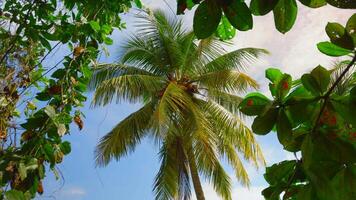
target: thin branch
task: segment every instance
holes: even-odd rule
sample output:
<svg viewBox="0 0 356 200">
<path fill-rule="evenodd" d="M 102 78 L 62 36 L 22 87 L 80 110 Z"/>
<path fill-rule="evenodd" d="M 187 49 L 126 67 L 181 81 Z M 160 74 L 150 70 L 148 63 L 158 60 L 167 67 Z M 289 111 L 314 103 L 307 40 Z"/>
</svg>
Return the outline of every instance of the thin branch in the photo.
<svg viewBox="0 0 356 200">
<path fill-rule="evenodd" d="M 314 133 L 319 124 L 320 123 L 318 123 L 326 107 L 327 102 L 329 99 L 331 94 L 336 87 L 342 80 L 343 78 L 355 63 L 356 61 L 356 52 L 354 52 L 354 55 L 352 60 L 347 66 L 345 69 L 333 84 L 328 91 L 323 97 L 324 101 L 317 119 L 315 123 L 314 127 L 312 131 L 312 133 Z"/>
</svg>

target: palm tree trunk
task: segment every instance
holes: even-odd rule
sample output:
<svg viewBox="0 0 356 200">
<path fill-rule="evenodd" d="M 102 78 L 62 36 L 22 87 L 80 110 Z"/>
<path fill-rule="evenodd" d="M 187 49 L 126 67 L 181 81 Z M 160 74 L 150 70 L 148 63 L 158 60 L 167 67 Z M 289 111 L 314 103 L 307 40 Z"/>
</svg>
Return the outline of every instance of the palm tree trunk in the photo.
<svg viewBox="0 0 356 200">
<path fill-rule="evenodd" d="M 193 155 L 192 157 L 192 153 L 190 153 L 189 158 L 189 166 L 191 174 L 193 184 L 197 200 L 205 200 L 204 194 L 200 180 L 196 164 L 194 157 Z"/>
</svg>

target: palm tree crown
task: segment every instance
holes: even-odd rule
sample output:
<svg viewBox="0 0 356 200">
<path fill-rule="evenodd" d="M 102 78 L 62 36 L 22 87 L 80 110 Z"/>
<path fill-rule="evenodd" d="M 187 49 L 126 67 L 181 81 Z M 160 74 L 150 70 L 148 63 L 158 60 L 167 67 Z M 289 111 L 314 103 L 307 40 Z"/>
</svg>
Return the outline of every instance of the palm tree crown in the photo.
<svg viewBox="0 0 356 200">
<path fill-rule="evenodd" d="M 220 159 L 226 159 L 236 172 L 236 176 L 242 184 L 249 185 L 249 179 L 238 153 L 257 167 L 260 163 L 264 164 L 264 159 L 252 133 L 239 117 L 238 105 L 242 98 L 236 95 L 250 88 L 257 88 L 257 83 L 247 75 L 243 73 L 244 66 L 266 52 L 265 50 L 250 48 L 241 49 L 227 53 L 223 48 L 223 42 L 212 37 L 208 39 L 197 41 L 193 33 L 184 29 L 181 20 L 167 17 L 162 11 L 146 12 L 140 16 L 136 35 L 131 37 L 125 45 L 123 54 L 119 63 L 111 64 L 102 64 L 96 70 L 92 79 L 91 88 L 96 89 L 92 105 L 105 105 L 113 101 L 127 100 L 131 102 L 139 102 L 143 104 L 142 108 L 130 115 L 119 123 L 106 135 L 102 138 L 96 149 L 96 161 L 98 165 L 106 165 L 113 159 L 118 159 L 133 151 L 144 137 L 148 136 L 156 141 L 160 146 L 159 155 L 161 159 L 161 166 L 155 179 L 154 188 L 156 199 L 189 199 L 191 195 L 191 181 L 195 190 L 198 200 L 205 199 L 199 177 L 203 177 L 212 184 L 217 193 L 224 199 L 231 199 L 231 180 L 220 163 Z"/>
</svg>

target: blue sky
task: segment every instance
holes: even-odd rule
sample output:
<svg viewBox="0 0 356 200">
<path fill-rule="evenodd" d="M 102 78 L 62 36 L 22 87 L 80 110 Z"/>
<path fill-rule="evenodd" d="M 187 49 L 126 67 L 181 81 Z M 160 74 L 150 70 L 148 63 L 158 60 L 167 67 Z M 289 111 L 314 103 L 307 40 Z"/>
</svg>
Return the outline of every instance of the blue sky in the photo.
<svg viewBox="0 0 356 200">
<path fill-rule="evenodd" d="M 104 168 L 95 168 L 93 152 L 97 141 L 117 123 L 131 113 L 138 109 L 140 105 L 124 103 L 114 104 L 101 108 L 90 109 L 90 93 L 89 99 L 83 110 L 86 115 L 84 122 L 84 128 L 81 132 L 73 125 L 71 135 L 65 137 L 72 143 L 72 153 L 66 157 L 59 168 L 65 180 L 58 180 L 49 172 L 44 185 L 45 193 L 36 199 L 79 200 L 153 200 L 152 186 L 155 175 L 159 167 L 159 162 L 157 154 L 158 148 L 149 140 L 145 140 L 137 147 L 135 152 L 118 162 L 114 161 Z M 246 32 L 238 32 L 231 50 L 244 47 L 255 47 L 268 49 L 271 54 L 249 68 L 247 72 L 261 84 L 261 91 L 267 93 L 266 81 L 264 77 L 264 70 L 269 67 L 277 67 L 297 77 L 301 74 L 320 64 L 326 67 L 330 66 L 333 60 L 319 53 L 315 45 L 320 41 L 327 40 L 324 28 L 328 21 L 336 21 L 344 24 L 353 11 L 342 10 L 327 6 L 319 9 L 307 9 L 298 3 L 299 11 L 297 22 L 291 31 L 284 35 L 277 32 L 274 27 L 272 14 L 262 17 L 254 17 L 254 30 Z M 252 182 L 250 189 L 244 188 L 234 180 L 233 199 L 246 200 L 262 200 L 261 191 L 266 185 L 263 178 L 264 168 L 257 171 L 249 165 L 246 166 Z M 269 165 L 282 160 L 294 158 L 292 154 L 283 151 L 281 146 L 277 143 L 276 135 L 273 133 L 263 137 L 257 137 Z M 111 56 L 102 55 L 101 62 L 112 62 L 116 60 L 124 37 L 134 32 L 131 23 L 134 19 L 132 14 L 125 14 L 123 17 L 129 25 L 127 30 L 114 33 L 114 44 L 108 48 Z M 167 4 L 161 0 L 146 0 L 145 5 L 152 8 L 160 8 L 169 11 L 168 3 L 175 10 L 175 0 L 167 0 Z M 205 182 L 204 189 L 207 200 L 218 200 L 211 186 Z M 65 50 L 59 50 L 46 64 L 50 65 L 65 54 Z M 192 12 L 185 16 L 186 27 L 190 27 L 192 23 Z M 228 172 L 232 173 L 231 169 L 227 167 Z"/>
</svg>

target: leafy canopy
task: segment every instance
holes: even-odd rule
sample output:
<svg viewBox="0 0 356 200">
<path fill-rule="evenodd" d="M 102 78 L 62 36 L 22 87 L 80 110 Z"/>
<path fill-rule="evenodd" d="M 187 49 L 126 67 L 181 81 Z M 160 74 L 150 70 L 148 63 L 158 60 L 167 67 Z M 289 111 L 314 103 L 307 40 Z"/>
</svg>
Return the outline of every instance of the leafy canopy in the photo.
<svg viewBox="0 0 356 200">
<path fill-rule="evenodd" d="M 299 199 L 306 200 L 334 200 L 338 199 L 351 200 L 355 198 L 356 180 L 356 119 L 354 113 L 356 106 L 355 64 L 356 58 L 354 36 L 356 13 L 347 22 L 346 28 L 336 23 L 328 23 L 326 30 L 331 42 L 322 42 L 318 44 L 319 50 L 329 56 L 351 56 L 352 60 L 348 60 L 337 63 L 333 70 L 328 70 L 321 66 L 317 66 L 312 71 L 301 76 L 300 80 L 293 81 L 290 75 L 273 68 L 266 69 L 266 76 L 270 81 L 269 87 L 273 101 L 259 93 L 248 94 L 240 104 L 240 111 L 248 115 L 256 116 L 252 125 L 253 132 L 260 135 L 268 134 L 272 131 L 277 133 L 278 140 L 283 146 L 285 150 L 295 153 L 299 152 L 302 157 L 295 160 L 286 160 L 266 168 L 265 179 L 271 185 L 261 192 L 267 200 L 280 199 L 281 194 L 285 200 Z"/>
<path fill-rule="evenodd" d="M 177 0 L 177 14 L 183 14 L 186 9 L 191 9 L 197 5 L 197 6 L 194 16 L 194 31 L 197 37 L 201 39 L 209 37 L 215 32 L 218 37 L 223 40 L 230 39 L 235 36 L 236 32 L 231 30 L 235 28 L 240 31 L 246 31 L 253 28 L 253 19 L 252 15 L 259 16 L 265 15 L 272 11 L 274 16 L 275 26 L 278 31 L 284 34 L 292 28 L 296 20 L 298 11 L 297 0 L 251 0 L 249 7 L 244 0 L 221 0 L 217 1 L 213 0 Z M 348 0 L 299 0 L 299 2 L 308 7 L 313 8 L 318 8 L 328 4 L 335 7 L 345 9 L 356 9 L 356 1 Z"/>
</svg>

